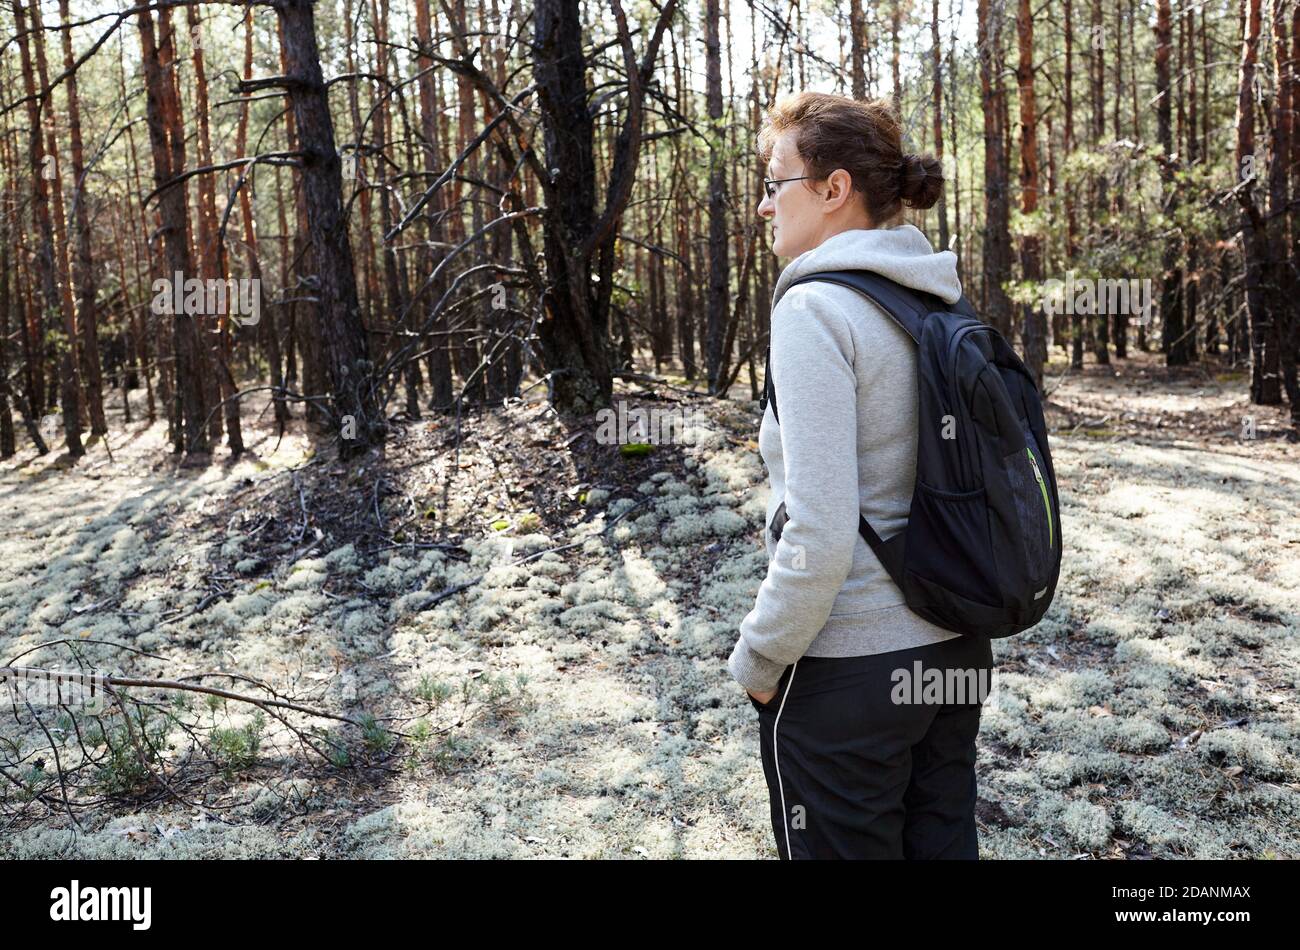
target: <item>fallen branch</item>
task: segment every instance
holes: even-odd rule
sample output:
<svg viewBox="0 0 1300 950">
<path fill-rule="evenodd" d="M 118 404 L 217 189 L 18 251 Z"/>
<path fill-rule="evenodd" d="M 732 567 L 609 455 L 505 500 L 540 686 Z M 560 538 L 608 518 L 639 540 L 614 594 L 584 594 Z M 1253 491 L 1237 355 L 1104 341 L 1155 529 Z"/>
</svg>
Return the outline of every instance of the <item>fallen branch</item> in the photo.
<svg viewBox="0 0 1300 950">
<path fill-rule="evenodd" d="M 100 681 L 109 688 L 137 687 L 178 690 L 216 696 L 261 707 L 270 706 L 287 709 L 316 717 L 332 719 L 358 726 L 364 725 L 349 717 L 277 699 L 266 699 L 217 688 L 190 684 L 175 680 L 143 679 L 109 676 L 103 676 Z M 10 677 L 25 679 L 34 677 L 47 679 L 66 677 L 70 675 L 68 671 L 54 671 L 37 668 L 7 666 L 0 668 L 0 683 Z M 222 673 L 202 675 L 236 675 Z M 77 676 L 87 675 L 77 672 Z"/>
</svg>

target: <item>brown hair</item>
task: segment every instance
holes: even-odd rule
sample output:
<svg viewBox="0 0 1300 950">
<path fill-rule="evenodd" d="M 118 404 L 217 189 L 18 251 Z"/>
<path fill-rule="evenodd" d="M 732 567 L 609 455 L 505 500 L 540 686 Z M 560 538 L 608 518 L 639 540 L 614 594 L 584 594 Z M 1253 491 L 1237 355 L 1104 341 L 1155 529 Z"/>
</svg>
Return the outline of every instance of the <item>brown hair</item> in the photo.
<svg viewBox="0 0 1300 950">
<path fill-rule="evenodd" d="M 821 180 L 840 167 L 851 175 L 853 189 L 861 194 L 872 222 L 879 225 L 896 217 L 904 207 L 927 209 L 937 203 L 944 181 L 940 162 L 932 156 L 902 153 L 900 124 L 889 99 L 862 101 L 838 95 L 807 91 L 779 100 L 769 112 L 758 139 L 759 157 L 765 165 L 770 159 L 775 138 L 788 129 L 796 129 L 795 143 L 800 156 L 804 159 L 808 175 Z"/>
</svg>

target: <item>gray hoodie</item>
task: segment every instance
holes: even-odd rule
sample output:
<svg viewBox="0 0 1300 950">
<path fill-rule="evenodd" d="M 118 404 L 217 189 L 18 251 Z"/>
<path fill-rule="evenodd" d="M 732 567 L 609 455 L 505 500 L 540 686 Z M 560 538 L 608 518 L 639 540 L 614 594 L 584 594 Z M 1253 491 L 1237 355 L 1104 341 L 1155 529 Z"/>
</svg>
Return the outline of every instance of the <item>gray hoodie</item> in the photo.
<svg viewBox="0 0 1300 950">
<path fill-rule="evenodd" d="M 884 653 L 960 637 L 915 615 L 905 606 L 902 594 L 857 530 L 860 512 L 884 539 L 905 528 L 911 503 L 918 436 L 917 345 L 883 310 L 855 290 L 821 281 L 789 287 L 796 277 L 820 270 L 867 269 L 954 303 L 961 295 L 954 252 L 935 252 L 922 232 L 910 224 L 884 229 L 854 229 L 839 233 L 791 261 L 781 273 L 772 299 L 770 367 L 782 421 L 778 423 L 769 404 L 761 424 L 758 449 L 769 470 L 771 490 L 764 533 L 770 563 L 755 604 L 740 626 L 740 636 L 727 664 L 734 679 L 753 693 L 774 690 L 786 666 L 805 656 L 841 657 Z M 772 518 L 783 501 L 787 518 L 777 543 L 772 539 Z"/>
</svg>

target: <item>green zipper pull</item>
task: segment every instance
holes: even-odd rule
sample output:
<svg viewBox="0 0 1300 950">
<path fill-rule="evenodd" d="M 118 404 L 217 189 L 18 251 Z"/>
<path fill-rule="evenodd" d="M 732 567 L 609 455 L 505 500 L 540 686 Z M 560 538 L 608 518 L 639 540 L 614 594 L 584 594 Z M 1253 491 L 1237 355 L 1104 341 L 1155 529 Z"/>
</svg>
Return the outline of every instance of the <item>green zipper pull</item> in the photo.
<svg viewBox="0 0 1300 950">
<path fill-rule="evenodd" d="M 1046 513 L 1049 532 L 1049 548 L 1054 547 L 1053 527 L 1049 497 L 1044 480 L 1035 457 L 1030 448 L 1026 446 L 1026 451 L 1028 456 L 1041 492 Z"/>
</svg>

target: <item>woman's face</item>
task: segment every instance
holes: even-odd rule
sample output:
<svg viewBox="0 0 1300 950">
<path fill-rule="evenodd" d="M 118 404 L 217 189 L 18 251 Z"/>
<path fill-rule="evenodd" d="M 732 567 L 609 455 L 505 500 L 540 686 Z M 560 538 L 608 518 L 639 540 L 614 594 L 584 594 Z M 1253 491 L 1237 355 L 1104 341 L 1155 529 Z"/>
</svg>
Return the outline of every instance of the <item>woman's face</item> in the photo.
<svg viewBox="0 0 1300 950">
<path fill-rule="evenodd" d="M 758 216 L 772 220 L 772 251 L 779 257 L 794 258 L 819 244 L 825 220 L 824 201 L 816 189 L 817 182 L 807 179 L 800 181 L 787 181 L 773 186 L 774 192 L 770 198 L 765 192 L 757 210 Z M 798 178 L 807 174 L 804 160 L 798 153 L 795 143 L 796 129 L 787 129 L 774 140 L 772 154 L 765 173 L 766 177 L 772 179 Z"/>
<path fill-rule="evenodd" d="M 789 181 L 774 185 L 773 195 L 769 197 L 765 192 L 757 210 L 758 216 L 772 220 L 772 251 L 779 257 L 793 258 L 821 244 L 826 238 L 850 228 L 870 229 L 873 225 L 860 198 L 854 190 L 851 176 L 844 168 L 836 168 L 825 179 Z M 798 152 L 796 143 L 797 129 L 788 129 L 776 136 L 765 176 L 774 180 L 800 178 L 807 174 L 805 162 Z"/>
</svg>

